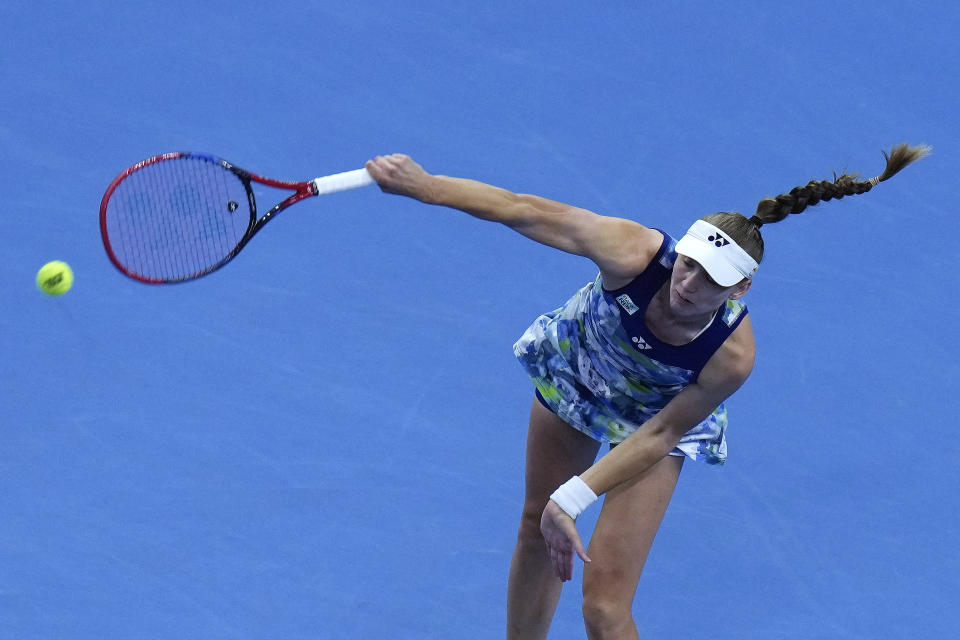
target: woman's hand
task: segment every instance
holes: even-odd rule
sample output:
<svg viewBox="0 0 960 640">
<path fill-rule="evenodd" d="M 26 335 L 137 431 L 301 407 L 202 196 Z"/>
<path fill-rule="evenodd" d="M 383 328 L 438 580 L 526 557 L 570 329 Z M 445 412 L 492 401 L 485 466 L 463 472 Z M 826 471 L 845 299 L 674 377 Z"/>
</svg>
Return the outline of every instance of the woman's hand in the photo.
<svg viewBox="0 0 960 640">
<path fill-rule="evenodd" d="M 407 196 L 425 202 L 429 202 L 429 181 L 432 176 L 408 156 L 403 154 L 394 154 L 386 156 L 378 156 L 366 163 L 366 169 L 378 184 L 383 192 L 388 193 Z"/>
<path fill-rule="evenodd" d="M 541 520 L 541 531 L 544 537 L 553 563 L 555 575 L 563 581 L 567 581 L 572 578 L 574 553 L 586 563 L 591 562 L 583 546 L 575 526 L 575 521 L 561 509 L 554 501 L 550 500 L 543 512 Z"/>
</svg>

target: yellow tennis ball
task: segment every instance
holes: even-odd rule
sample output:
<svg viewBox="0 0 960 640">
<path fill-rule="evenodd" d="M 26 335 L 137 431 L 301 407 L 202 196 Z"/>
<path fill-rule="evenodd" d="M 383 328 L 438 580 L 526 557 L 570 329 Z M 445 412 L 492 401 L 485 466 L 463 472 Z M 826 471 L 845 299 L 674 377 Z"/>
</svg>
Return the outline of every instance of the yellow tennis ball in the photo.
<svg viewBox="0 0 960 640">
<path fill-rule="evenodd" d="M 36 276 L 36 282 L 39 289 L 48 295 L 55 296 L 59 296 L 65 293 L 71 288 L 74 278 L 72 270 L 67 263 L 60 261 L 51 261 L 41 267 Z"/>
</svg>

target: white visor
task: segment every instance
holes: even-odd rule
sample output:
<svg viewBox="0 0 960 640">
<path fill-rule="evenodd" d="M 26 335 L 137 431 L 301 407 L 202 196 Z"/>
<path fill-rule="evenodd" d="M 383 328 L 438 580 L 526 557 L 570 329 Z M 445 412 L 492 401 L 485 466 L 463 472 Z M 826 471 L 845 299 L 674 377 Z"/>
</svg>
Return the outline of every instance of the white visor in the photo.
<svg viewBox="0 0 960 640">
<path fill-rule="evenodd" d="M 697 261 L 719 285 L 726 287 L 735 285 L 745 278 L 751 278 L 758 267 L 757 262 L 729 237 L 726 232 L 703 220 L 697 220 L 676 245 L 676 252 Z"/>
</svg>

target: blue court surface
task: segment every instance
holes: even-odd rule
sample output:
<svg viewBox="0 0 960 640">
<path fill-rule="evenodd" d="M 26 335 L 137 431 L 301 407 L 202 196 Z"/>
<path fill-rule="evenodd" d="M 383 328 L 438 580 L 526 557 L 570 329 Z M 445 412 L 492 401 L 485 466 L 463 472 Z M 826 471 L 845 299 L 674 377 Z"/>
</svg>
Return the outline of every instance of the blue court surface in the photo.
<svg viewBox="0 0 960 640">
<path fill-rule="evenodd" d="M 506 577 L 521 505 L 524 444 L 532 387 L 512 355 L 511 344 L 538 314 L 554 308 L 597 273 L 589 261 L 538 245 L 502 227 L 365 188 L 306 201 L 282 213 L 225 269 L 193 283 L 156 288 L 124 278 L 105 258 L 97 226 L 100 197 L 116 174 L 138 160 L 169 150 L 205 151 L 272 178 L 299 180 L 357 168 L 376 153 L 407 152 L 432 172 L 470 177 L 680 233 L 698 216 L 722 209 L 751 213 L 758 200 L 846 169 L 869 177 L 883 170 L 882 151 L 901 141 L 934 145 L 933 154 L 869 193 L 818 206 L 764 230 L 767 254 L 748 298 L 760 352 L 753 376 L 731 400 L 730 459 L 722 469 L 688 462 L 640 583 L 633 610 L 644 638 L 815 639 L 955 638 L 960 572 L 957 303 L 958 211 L 958 4 L 951 2 L 609 2 L 291 2 L 9 2 L 0 3 L 0 169 L 3 205 L 0 343 L 0 639 L 488 639 L 504 635 Z M 550 638 L 582 638 L 580 564 L 560 603 Z M 57 258 L 74 266 L 76 285 L 60 299 L 43 296 L 33 285 L 37 268 Z M 577 524 L 587 538 L 599 509 L 594 506 Z"/>
</svg>

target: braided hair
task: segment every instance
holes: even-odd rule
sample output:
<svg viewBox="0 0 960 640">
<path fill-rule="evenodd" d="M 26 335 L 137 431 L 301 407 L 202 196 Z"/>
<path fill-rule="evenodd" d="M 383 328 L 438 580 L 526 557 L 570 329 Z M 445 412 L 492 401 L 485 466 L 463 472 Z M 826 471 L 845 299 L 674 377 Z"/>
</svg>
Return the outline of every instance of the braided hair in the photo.
<svg viewBox="0 0 960 640">
<path fill-rule="evenodd" d="M 812 180 L 804 186 L 798 186 L 774 198 L 765 198 L 759 202 L 755 214 L 749 219 L 738 213 L 717 213 L 704 216 L 704 220 L 728 232 L 738 245 L 759 263 L 763 255 L 763 240 L 759 230 L 762 225 L 781 221 L 789 215 L 802 212 L 809 206 L 850 195 L 866 193 L 879 183 L 885 181 L 913 162 L 927 155 L 932 148 L 926 145 L 910 146 L 904 143 L 894 147 L 890 153 L 883 152 L 886 162 L 885 170 L 879 175 L 866 181 L 857 181 L 858 174 L 834 174 L 834 180 Z"/>
</svg>

